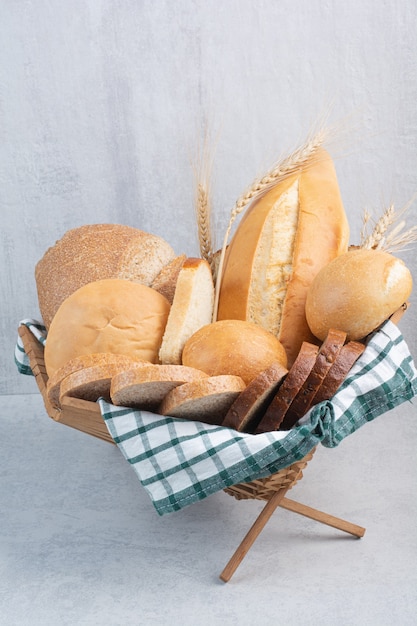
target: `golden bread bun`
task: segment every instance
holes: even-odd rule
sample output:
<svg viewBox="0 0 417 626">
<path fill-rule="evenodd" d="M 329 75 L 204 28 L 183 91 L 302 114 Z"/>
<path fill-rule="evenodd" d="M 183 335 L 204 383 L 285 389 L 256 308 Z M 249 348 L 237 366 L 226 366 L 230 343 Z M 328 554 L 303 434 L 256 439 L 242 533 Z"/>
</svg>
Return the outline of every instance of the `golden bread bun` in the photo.
<svg viewBox="0 0 417 626">
<path fill-rule="evenodd" d="M 205 326 L 196 332 L 185 344 L 182 355 L 182 364 L 205 371 L 209 376 L 226 375 L 232 375 L 239 376 L 247 384 L 273 363 L 277 362 L 286 367 L 287 359 L 284 348 L 275 336 L 261 327 L 251 323 L 240 320 L 222 320 Z"/>
<path fill-rule="evenodd" d="M 317 338 L 324 340 L 330 328 L 337 328 L 346 332 L 348 340 L 360 340 L 378 327 L 396 311 L 410 296 L 412 289 L 412 276 L 403 261 L 382 250 L 354 249 L 335 259 L 320 271 L 309 288 L 306 301 L 306 317 L 311 330 Z"/>
<path fill-rule="evenodd" d="M 147 286 L 127 280 L 119 279 L 107 279 L 87 284 L 68 297 L 59 308 L 51 324 L 47 337 L 44 356 L 48 376 L 52 377 L 54 372 L 70 360 L 82 355 L 101 352 L 127 355 L 136 361 L 158 362 L 158 353 L 171 305 L 161 294 Z"/>
<path fill-rule="evenodd" d="M 173 260 L 175 255 L 170 245 L 161 238 L 132 227 L 118 224 L 89 224 L 69 230 L 51 247 L 46 252 L 36 265 L 35 274 L 39 305 L 43 321 L 47 329 L 59 307 L 66 298 L 85 284 L 104 279 L 129 279 L 149 286 L 163 268 Z"/>
<path fill-rule="evenodd" d="M 340 193 L 333 161 L 327 152 L 320 148 L 301 170 L 280 182 L 252 204 L 243 216 L 226 252 L 220 292 L 217 319 L 241 319 L 260 325 L 277 336 L 286 349 L 289 365 L 294 362 L 303 341 L 314 341 L 305 318 L 305 301 L 308 287 L 319 270 L 333 259 L 347 250 L 349 239 L 349 228 Z"/>
</svg>

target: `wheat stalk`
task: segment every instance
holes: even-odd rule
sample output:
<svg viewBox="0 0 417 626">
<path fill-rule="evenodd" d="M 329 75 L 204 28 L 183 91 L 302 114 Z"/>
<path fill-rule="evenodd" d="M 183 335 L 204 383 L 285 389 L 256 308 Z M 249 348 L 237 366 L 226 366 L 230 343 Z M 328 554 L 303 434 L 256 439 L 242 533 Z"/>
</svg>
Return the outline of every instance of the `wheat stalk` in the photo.
<svg viewBox="0 0 417 626">
<path fill-rule="evenodd" d="M 232 227 L 236 219 L 248 205 L 263 195 L 273 186 L 277 184 L 286 178 L 299 172 L 315 162 L 314 158 L 318 150 L 324 143 L 328 136 L 328 131 L 321 129 L 316 133 L 310 136 L 307 141 L 295 150 L 287 157 L 277 162 L 265 175 L 260 178 L 255 179 L 251 186 L 240 196 L 233 207 L 225 234 L 218 264 L 215 292 L 215 298 L 213 314 L 213 321 L 216 321 L 217 317 L 220 291 L 223 269 L 225 255 Z"/>
<path fill-rule="evenodd" d="M 407 249 L 413 244 L 417 243 L 417 225 L 413 226 L 404 232 L 407 222 L 403 219 L 399 221 L 404 215 L 413 202 L 411 200 L 405 207 L 398 212 L 395 211 L 394 205 L 390 205 L 383 213 L 381 217 L 377 220 L 371 233 L 366 235 L 367 228 L 371 218 L 370 214 L 366 210 L 363 219 L 363 227 L 361 233 L 360 248 L 379 250 L 383 250 L 390 253 L 402 251 Z"/>
<path fill-rule="evenodd" d="M 199 247 L 201 258 L 207 260 L 210 265 L 213 273 L 213 254 L 214 250 L 213 243 L 212 221 L 211 188 L 212 159 L 210 155 L 210 144 L 207 130 L 204 135 L 203 147 L 199 151 L 196 163 L 194 167 L 195 183 L 195 207 Z"/>
</svg>

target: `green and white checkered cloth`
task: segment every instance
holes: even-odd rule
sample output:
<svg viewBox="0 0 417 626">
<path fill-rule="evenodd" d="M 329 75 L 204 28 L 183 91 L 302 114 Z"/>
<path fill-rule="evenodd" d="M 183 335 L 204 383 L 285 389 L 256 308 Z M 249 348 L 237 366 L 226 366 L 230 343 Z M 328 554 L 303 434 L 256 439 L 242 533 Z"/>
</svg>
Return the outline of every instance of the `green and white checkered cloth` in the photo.
<svg viewBox="0 0 417 626">
<path fill-rule="evenodd" d="M 133 468 L 140 482 L 147 492 L 157 512 L 161 515 L 178 510 L 234 484 L 250 481 L 270 475 L 301 459 L 319 443 L 326 447 L 335 447 L 346 437 L 380 415 L 417 395 L 417 372 L 407 345 L 397 326 L 387 321 L 380 330 L 372 335 L 365 350 L 332 400 L 314 406 L 292 430 L 254 435 L 240 433 L 231 429 L 206 424 L 196 421 L 168 418 L 148 412 L 113 406 L 102 399 L 98 401 L 109 432 L 125 458 Z"/>
</svg>

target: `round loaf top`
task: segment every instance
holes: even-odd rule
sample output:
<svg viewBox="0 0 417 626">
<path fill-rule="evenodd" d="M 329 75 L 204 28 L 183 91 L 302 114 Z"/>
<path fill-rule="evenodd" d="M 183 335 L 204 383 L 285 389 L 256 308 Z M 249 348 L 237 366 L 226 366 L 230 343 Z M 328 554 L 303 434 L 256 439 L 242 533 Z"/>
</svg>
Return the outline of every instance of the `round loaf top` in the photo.
<svg viewBox="0 0 417 626">
<path fill-rule="evenodd" d="M 44 356 L 46 369 L 49 377 L 53 376 L 54 372 L 71 359 L 85 354 L 96 353 L 106 353 L 123 354 L 137 361 L 158 362 L 158 353 L 171 305 L 160 293 L 147 286 L 124 279 L 106 279 L 86 284 L 69 296 L 59 308 L 50 326 L 47 337 Z"/>
</svg>

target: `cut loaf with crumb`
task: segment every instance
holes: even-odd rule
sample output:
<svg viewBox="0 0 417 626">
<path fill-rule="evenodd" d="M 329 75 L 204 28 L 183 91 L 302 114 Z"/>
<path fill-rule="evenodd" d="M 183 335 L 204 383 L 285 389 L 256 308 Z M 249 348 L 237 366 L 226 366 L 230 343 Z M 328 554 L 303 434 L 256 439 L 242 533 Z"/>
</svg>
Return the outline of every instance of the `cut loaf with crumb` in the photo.
<svg viewBox="0 0 417 626">
<path fill-rule="evenodd" d="M 210 266 L 206 260 L 195 258 L 188 258 L 184 262 L 178 276 L 175 292 L 159 353 L 159 359 L 162 364 L 181 364 L 183 348 L 188 339 L 198 330 L 212 321 L 214 301 L 214 286 Z"/>
</svg>

